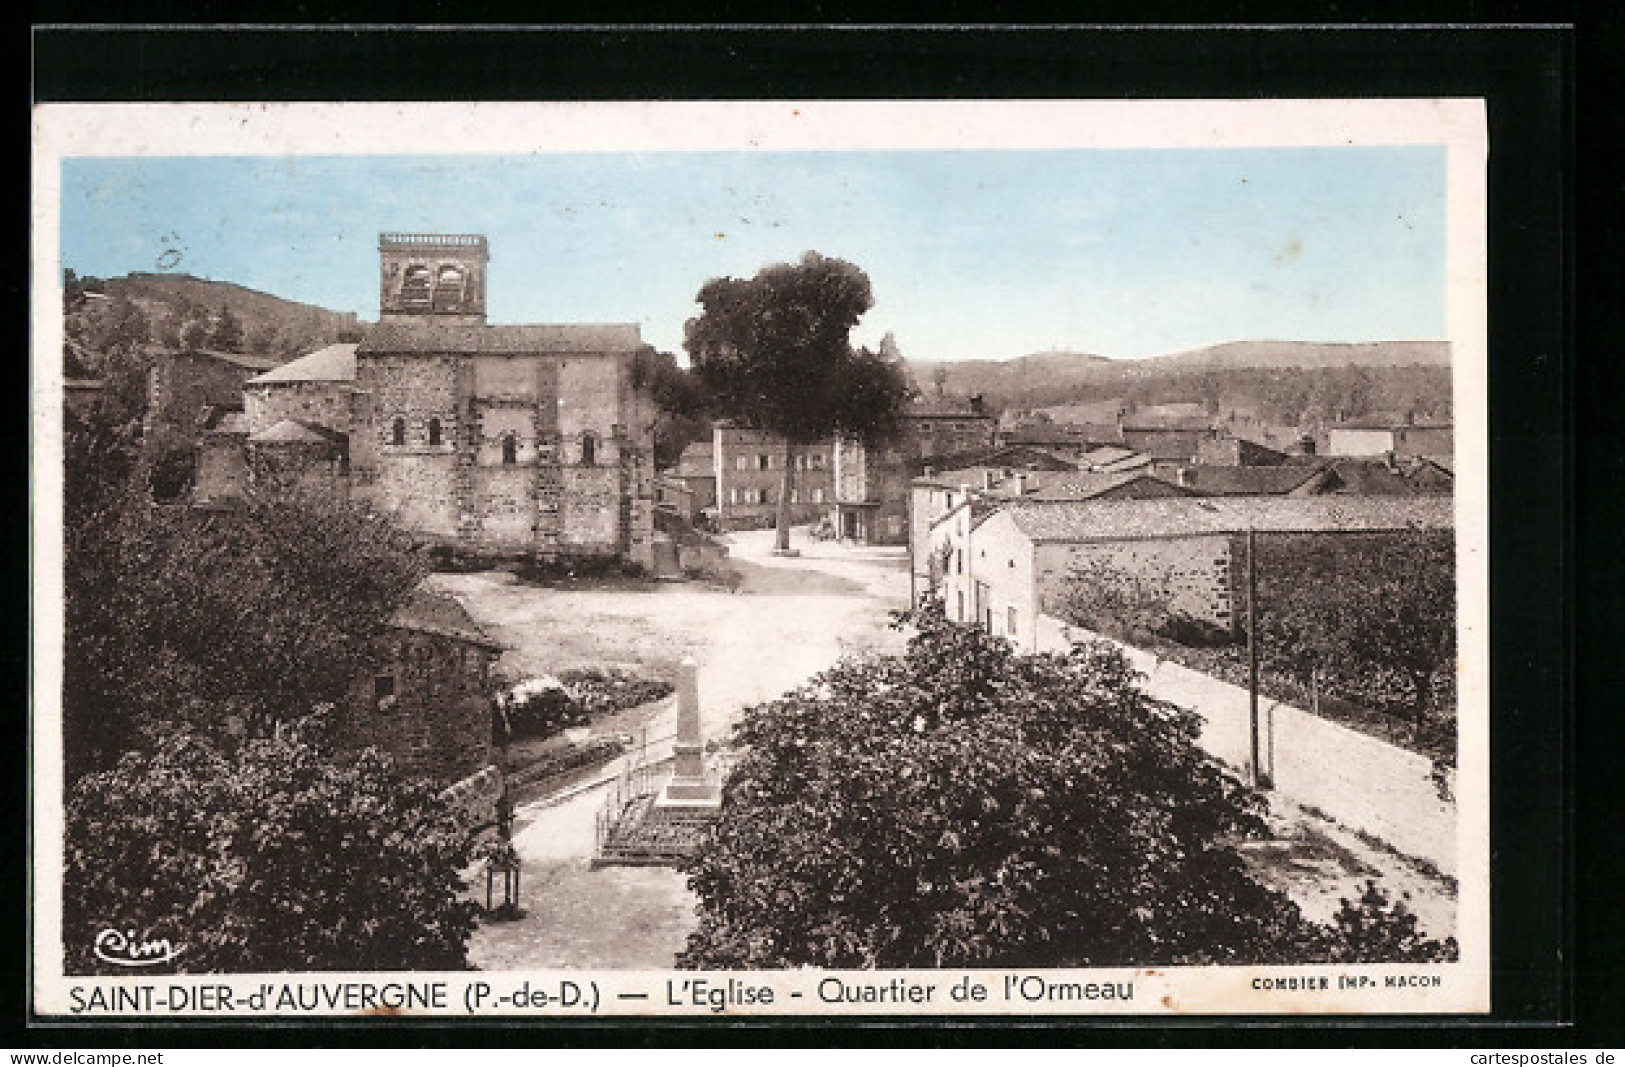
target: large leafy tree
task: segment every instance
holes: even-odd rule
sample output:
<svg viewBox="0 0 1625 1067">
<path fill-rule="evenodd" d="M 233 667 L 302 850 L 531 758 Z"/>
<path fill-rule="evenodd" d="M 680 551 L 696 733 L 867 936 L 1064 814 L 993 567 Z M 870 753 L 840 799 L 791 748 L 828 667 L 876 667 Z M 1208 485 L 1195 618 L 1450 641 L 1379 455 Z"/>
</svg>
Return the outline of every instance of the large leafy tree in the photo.
<svg viewBox="0 0 1625 1067">
<path fill-rule="evenodd" d="M 1379 894 L 1352 907 L 1351 937 L 1307 921 L 1288 898 L 1256 881 L 1231 846 L 1240 838 L 1264 832 L 1262 800 L 1198 748 L 1196 716 L 1144 695 L 1121 655 L 1106 645 L 1083 646 L 1066 655 L 1016 655 L 1006 641 L 946 620 L 934 606 L 915 616 L 919 627 L 904 656 L 847 661 L 800 689 L 747 712 L 736 733 L 745 753 L 727 781 L 723 812 L 688 870 L 702 918 L 680 962 L 701 968 L 1043 966 L 1053 967 L 1360 959 L 1375 949 L 1421 960 L 1454 951 L 1450 944 L 1386 935 L 1397 923 L 1415 922 Z"/>
<path fill-rule="evenodd" d="M 405 536 L 385 520 L 356 507 L 303 499 L 251 501 L 239 510 L 221 514 L 154 506 L 134 489 L 96 497 L 91 473 L 69 471 L 70 512 L 65 527 L 64 737 L 69 777 L 110 766 L 119 756 L 182 729 L 216 734 L 234 719 L 250 737 L 269 733 L 277 722 L 301 717 L 319 704 L 340 701 L 355 674 L 372 662 L 375 635 L 425 573 L 425 565 Z M 86 438 L 85 459 L 107 461 Z"/>
<path fill-rule="evenodd" d="M 469 861 L 467 838 L 428 785 L 405 781 L 373 749 L 338 764 L 292 729 L 225 754 L 192 734 L 168 738 L 149 753 L 129 753 L 112 768 L 80 779 L 68 792 L 62 928 L 68 973 L 109 971 L 90 951 L 100 930 L 135 930 L 140 938 L 166 938 L 181 951 L 173 966 L 184 972 L 228 971 L 450 969 L 463 967 L 474 915 L 458 873 Z"/>
<path fill-rule="evenodd" d="M 854 264 L 808 251 L 798 263 L 768 265 L 750 279 L 719 278 L 708 281 L 695 297 L 703 312 L 685 325 L 685 344 L 694 372 L 721 415 L 783 437 L 788 447 L 778 501 L 777 547 L 787 550 L 795 458 L 800 448 L 836 434 L 878 443 L 895 432 L 898 413 L 909 391 L 905 374 L 897 362 L 851 345 L 850 332 L 874 303 L 868 276 Z"/>
</svg>

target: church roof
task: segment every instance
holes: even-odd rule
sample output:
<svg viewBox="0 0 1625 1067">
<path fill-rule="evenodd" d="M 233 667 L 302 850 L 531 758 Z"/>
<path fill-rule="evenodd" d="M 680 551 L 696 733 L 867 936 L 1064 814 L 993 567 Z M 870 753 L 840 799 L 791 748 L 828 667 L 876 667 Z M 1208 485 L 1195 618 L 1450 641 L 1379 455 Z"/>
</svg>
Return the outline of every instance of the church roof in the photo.
<svg viewBox="0 0 1625 1067">
<path fill-rule="evenodd" d="M 268 384 L 283 382 L 338 381 L 353 381 L 356 375 L 355 354 L 357 347 L 356 343 L 341 343 L 322 348 L 250 379 L 247 385 Z"/>
<path fill-rule="evenodd" d="M 285 419 L 266 429 L 253 434 L 249 438 L 250 443 L 315 443 L 328 444 L 342 439 L 345 435 L 315 424 L 298 420 Z"/>
<path fill-rule="evenodd" d="M 493 354 L 589 354 L 636 351 L 642 343 L 637 324 L 499 325 L 460 326 L 439 324 L 385 322 L 369 327 L 356 351 L 359 355 L 404 353 Z"/>
</svg>

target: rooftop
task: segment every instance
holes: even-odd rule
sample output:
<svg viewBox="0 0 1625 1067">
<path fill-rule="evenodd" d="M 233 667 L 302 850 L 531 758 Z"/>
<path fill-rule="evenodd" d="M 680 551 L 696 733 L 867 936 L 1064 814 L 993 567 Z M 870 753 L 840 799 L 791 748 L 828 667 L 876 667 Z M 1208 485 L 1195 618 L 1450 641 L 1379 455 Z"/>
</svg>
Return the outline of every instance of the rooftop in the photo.
<svg viewBox="0 0 1625 1067">
<path fill-rule="evenodd" d="M 1190 432 L 1211 430 L 1213 426 L 1213 418 L 1204 414 L 1199 415 L 1183 414 L 1163 414 L 1142 412 L 1124 416 L 1121 423 L 1122 429 L 1129 432 L 1140 431 Z"/>
<path fill-rule="evenodd" d="M 501 650 L 503 646 L 480 628 L 460 602 L 450 596 L 420 586 L 412 592 L 407 602 L 390 617 L 388 624 L 395 628 L 440 635 L 494 650 Z"/>
<path fill-rule="evenodd" d="M 313 443 L 330 444 L 345 439 L 344 434 L 316 424 L 299 420 L 285 419 L 249 437 L 250 443 Z"/>
<path fill-rule="evenodd" d="M 409 353 L 483 354 L 512 355 L 553 354 L 586 355 L 635 351 L 643 344 L 637 324 L 497 325 L 456 326 L 452 325 L 385 322 L 369 327 L 356 351 L 359 355 Z"/>
<path fill-rule="evenodd" d="M 1312 482 L 1325 479 L 1325 468 L 1306 466 L 1238 466 L 1193 464 L 1180 467 L 1181 484 L 1198 495 L 1284 495 L 1300 489 Z"/>
<path fill-rule="evenodd" d="M 1044 502 L 1089 500 L 1127 485 L 1143 481 L 1151 484 L 1150 488 L 1168 496 L 1189 495 L 1189 491 L 1143 471 L 1109 472 L 1096 472 L 1082 471 L 1055 475 L 1036 492 L 1025 498 Z"/>
<path fill-rule="evenodd" d="M 249 380 L 248 385 L 270 384 L 291 382 L 340 381 L 354 381 L 356 374 L 356 343 L 340 343 L 319 349 Z"/>
<path fill-rule="evenodd" d="M 1453 527 L 1453 500 L 1448 497 L 1369 497 L 1315 496 L 1307 497 L 1240 497 L 1218 498 L 1183 497 L 1072 502 L 1011 502 L 1004 509 L 1021 532 L 1035 542 L 1118 540 L 1244 532 L 1250 529 L 1266 532 L 1373 531 L 1414 528 L 1448 529 Z"/>
<path fill-rule="evenodd" d="M 1452 419 L 1427 416 L 1419 416 L 1409 417 L 1403 414 L 1387 413 L 1379 413 L 1345 420 L 1326 427 L 1328 431 L 1344 429 L 1359 430 L 1434 429 L 1448 429 L 1452 427 Z"/>
</svg>

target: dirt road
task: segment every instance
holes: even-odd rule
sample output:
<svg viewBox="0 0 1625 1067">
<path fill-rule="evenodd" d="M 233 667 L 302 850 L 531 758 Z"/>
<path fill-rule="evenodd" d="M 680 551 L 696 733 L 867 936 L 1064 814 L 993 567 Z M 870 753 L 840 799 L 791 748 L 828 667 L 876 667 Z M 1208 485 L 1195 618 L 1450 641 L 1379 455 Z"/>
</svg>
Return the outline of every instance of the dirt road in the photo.
<svg viewBox="0 0 1625 1067">
<path fill-rule="evenodd" d="M 687 654 L 698 663 L 702 728 L 707 739 L 723 735 L 744 707 L 776 697 L 850 654 L 900 650 L 903 635 L 886 627 L 889 612 L 907 606 L 908 576 L 904 550 L 834 545 L 796 537 L 797 559 L 771 555 L 771 530 L 734 534 L 730 560 L 743 576 L 736 593 L 688 582 L 625 590 L 581 591 L 538 588 L 497 573 L 435 576 L 434 585 L 459 597 L 481 625 L 510 648 L 504 664 L 524 674 L 552 673 L 572 667 L 623 665 L 675 678 L 676 663 Z M 559 803 L 539 802 L 519 809 L 514 842 L 524 861 L 524 918 L 515 923 L 483 925 L 472 941 L 469 958 L 481 968 L 668 968 L 693 922 L 692 901 L 680 875 L 665 868 L 590 868 L 596 815 L 603 801 L 603 790 L 589 789 Z M 668 708 L 648 723 L 651 759 L 669 752 L 675 712 Z"/>
</svg>

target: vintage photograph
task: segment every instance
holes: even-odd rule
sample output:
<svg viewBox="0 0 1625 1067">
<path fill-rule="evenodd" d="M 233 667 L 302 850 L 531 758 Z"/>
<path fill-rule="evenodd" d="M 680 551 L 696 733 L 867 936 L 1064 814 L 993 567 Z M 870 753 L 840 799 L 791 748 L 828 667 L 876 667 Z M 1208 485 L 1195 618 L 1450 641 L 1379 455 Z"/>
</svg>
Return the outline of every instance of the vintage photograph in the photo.
<svg viewBox="0 0 1625 1067">
<path fill-rule="evenodd" d="M 1459 1013 L 1489 1010 L 1483 113 L 1473 100 L 1109 103 L 59 106 L 37 109 L 32 393 L 35 455 L 34 1006 L 41 1014 L 610 1013 Z"/>
</svg>

